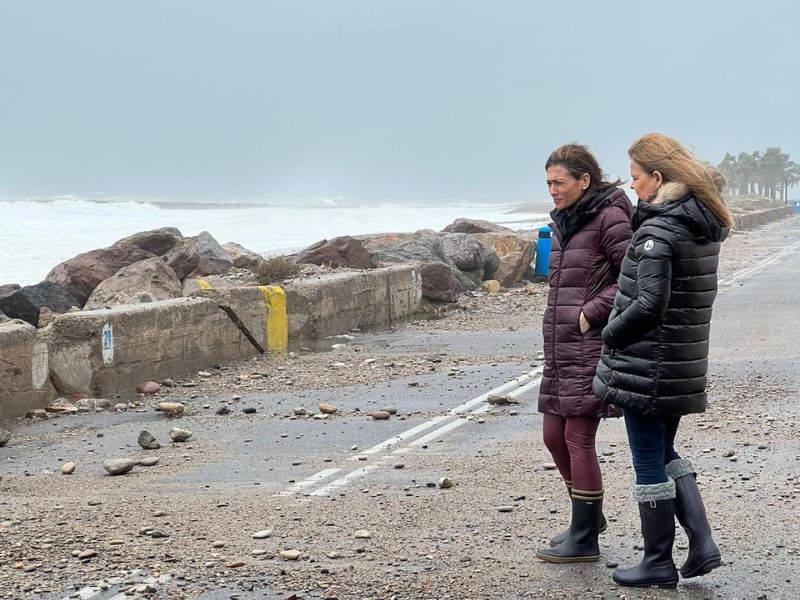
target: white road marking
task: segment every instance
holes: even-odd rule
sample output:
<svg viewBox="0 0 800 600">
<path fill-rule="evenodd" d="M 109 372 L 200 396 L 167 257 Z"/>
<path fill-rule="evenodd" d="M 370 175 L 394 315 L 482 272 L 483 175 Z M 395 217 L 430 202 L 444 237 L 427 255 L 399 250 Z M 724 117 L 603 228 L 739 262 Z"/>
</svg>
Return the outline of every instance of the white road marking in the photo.
<svg viewBox="0 0 800 600">
<path fill-rule="evenodd" d="M 409 452 L 413 449 L 424 445 L 443 436 L 448 433 L 470 422 L 466 415 L 459 415 L 459 417 L 427 434 L 408 443 L 407 447 L 399 448 L 393 451 L 392 455 L 401 455 Z M 388 457 L 384 456 L 372 465 L 352 472 L 310 493 L 311 496 L 323 496 L 345 485 L 353 480 L 366 474 L 382 465 Z M 484 413 L 489 411 L 491 407 L 486 400 L 488 396 L 500 390 L 508 390 L 509 384 L 518 381 L 515 380 L 497 388 L 491 392 L 482 395 L 477 398 L 484 398 L 484 403 L 469 412 L 470 416 Z M 518 388 L 507 393 L 508 396 L 516 397 L 540 384 L 541 376 Z M 543 367 L 539 367 L 533 372 L 540 373 Z M 470 401 L 464 404 L 474 406 L 474 401 Z M 450 411 L 449 416 L 453 416 L 455 409 Z M 463 404 L 459 409 L 463 411 Z"/>
<path fill-rule="evenodd" d="M 800 248 L 800 241 L 799 241 L 784 248 L 772 256 L 767 258 L 756 264 L 742 269 L 733 274 L 732 276 L 719 282 L 720 287 L 730 285 L 739 279 L 752 274 L 760 270 L 797 249 Z"/>
<path fill-rule="evenodd" d="M 361 460 L 365 457 L 380 453 L 452 418 L 461 414 L 476 405 L 485 402 L 491 394 L 499 394 L 511 390 L 508 395 L 518 395 L 538 384 L 538 377 L 543 370 L 543 366 L 538 367 L 475 398 L 453 408 L 445 414 L 432 418 L 359 453 L 348 460 L 352 461 Z M 276 495 L 290 496 L 316 484 L 340 471 L 342 469 L 327 469 L 316 473 L 280 492 Z M 523 386 L 516 389 L 512 389 L 518 386 Z M 396 449 L 393 453 L 398 453 Z"/>
<path fill-rule="evenodd" d="M 331 468 L 319 472 L 301 481 L 294 484 L 286 490 L 280 492 L 280 495 L 288 496 L 298 492 L 319 482 L 343 470 L 339 468 Z"/>
</svg>

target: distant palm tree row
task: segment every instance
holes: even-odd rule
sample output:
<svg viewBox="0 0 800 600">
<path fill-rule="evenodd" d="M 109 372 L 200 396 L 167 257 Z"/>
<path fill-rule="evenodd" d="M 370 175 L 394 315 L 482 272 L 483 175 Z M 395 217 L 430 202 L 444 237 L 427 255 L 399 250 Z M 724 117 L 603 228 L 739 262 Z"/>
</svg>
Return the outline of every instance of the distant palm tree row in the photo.
<svg viewBox="0 0 800 600">
<path fill-rule="evenodd" d="M 751 154 L 743 152 L 737 156 L 727 153 L 718 167 L 721 173 L 725 176 L 729 193 L 742 196 L 760 196 L 782 201 L 788 203 L 788 189 L 800 183 L 800 165 L 790 160 L 789 155 L 783 152 L 777 147 L 772 147 L 763 152 L 756 151 Z"/>
</svg>

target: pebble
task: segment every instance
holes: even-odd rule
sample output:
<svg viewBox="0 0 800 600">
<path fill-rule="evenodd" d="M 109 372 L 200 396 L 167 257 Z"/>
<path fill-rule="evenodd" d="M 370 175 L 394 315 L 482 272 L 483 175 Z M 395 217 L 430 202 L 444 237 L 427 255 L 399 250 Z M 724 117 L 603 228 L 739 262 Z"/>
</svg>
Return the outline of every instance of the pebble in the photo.
<svg viewBox="0 0 800 600">
<path fill-rule="evenodd" d="M 77 557 L 81 560 L 87 560 L 93 558 L 97 556 L 97 552 L 94 550 L 84 550 L 79 553 Z"/>
<path fill-rule="evenodd" d="M 141 466 L 147 467 L 156 466 L 159 462 L 160 458 L 155 456 L 150 457 L 146 457 L 137 462 Z"/>
<path fill-rule="evenodd" d="M 135 461 L 127 458 L 120 458 L 118 459 L 111 459 L 107 460 L 103 463 L 103 467 L 109 474 L 114 476 L 119 475 L 123 475 L 131 471 L 135 465 Z"/>
<path fill-rule="evenodd" d="M 512 506 L 507 505 L 503 505 L 498 507 L 498 512 L 505 513 L 509 513 L 513 511 L 514 507 Z"/>
<path fill-rule="evenodd" d="M 225 547 L 226 543 L 223 541 L 214 541 L 212 544 L 212 548 L 221 548 Z"/>
<path fill-rule="evenodd" d="M 240 561 L 234 561 L 228 564 L 226 568 L 238 568 L 242 567 L 246 565 L 245 561 L 238 560 Z"/>
<path fill-rule="evenodd" d="M 163 387 L 169 387 L 171 388 L 176 387 L 176 382 L 172 379 L 166 378 L 168 379 L 165 379 L 160 382 Z"/>
<path fill-rule="evenodd" d="M 544 463 L 543 466 L 544 470 L 548 470 L 547 471 L 556 469 L 556 464 L 554 463 Z"/>
<path fill-rule="evenodd" d="M 253 533 L 251 537 L 254 539 L 265 539 L 271 537 L 273 533 L 273 529 L 269 528 L 269 529 L 262 530 L 255 533 Z"/>
<path fill-rule="evenodd" d="M 153 381 L 148 381 L 137 385 L 137 392 L 141 394 L 149 394 L 149 395 L 157 393 L 161 389 L 161 385 Z"/>
<path fill-rule="evenodd" d="M 10 440 L 11 439 L 11 435 L 10 431 L 4 429 L 0 429 L 0 447 L 2 447 L 6 445 Z"/>
<path fill-rule="evenodd" d="M 279 552 L 280 557 L 284 558 L 286 560 L 296 560 L 300 557 L 302 553 L 297 550 L 284 550 Z"/>
<path fill-rule="evenodd" d="M 309 413 L 308 412 L 304 407 L 297 407 L 293 409 L 293 414 L 296 416 L 305 416 Z"/>
<path fill-rule="evenodd" d="M 376 411 L 371 413 L 370 412 L 370 416 L 374 419 L 372 420 L 386 420 L 390 418 L 392 414 L 387 411 Z"/>
<path fill-rule="evenodd" d="M 193 434 L 190 430 L 179 428 L 172 428 L 169 432 L 171 439 L 175 442 L 184 442 L 191 438 Z"/>
<path fill-rule="evenodd" d="M 453 484 L 452 480 L 447 477 L 443 477 L 439 479 L 437 486 L 442 489 L 447 489 L 452 488 Z"/>
<path fill-rule="evenodd" d="M 335 405 L 328 403 L 323 403 L 318 406 L 320 412 L 324 414 L 331 414 L 336 413 L 338 409 Z"/>
<path fill-rule="evenodd" d="M 139 445 L 144 449 L 153 450 L 161 447 L 159 442 L 155 438 L 152 433 L 147 430 L 142 430 L 139 435 L 137 440 Z"/>
<path fill-rule="evenodd" d="M 117 412 L 125 412 L 129 409 L 128 404 L 122 403 L 118 403 L 114 405 L 114 410 Z"/>
<path fill-rule="evenodd" d="M 73 462 L 66 462 L 61 468 L 61 473 L 65 475 L 70 475 L 74 472 L 76 468 L 76 464 Z"/>
<path fill-rule="evenodd" d="M 254 407 L 247 407 L 243 408 L 243 413 L 248 414 L 255 414 L 257 411 L 258 410 Z"/>
<path fill-rule="evenodd" d="M 327 419 L 329 415 L 327 414 L 314 414 L 313 417 L 313 419 L 318 420 L 322 420 Z"/>
<path fill-rule="evenodd" d="M 369 531 L 365 530 L 362 529 L 355 532 L 355 538 L 358 539 L 369 539 L 371 538 L 371 534 Z"/>
<path fill-rule="evenodd" d="M 185 407 L 182 403 L 178 402 L 161 402 L 158 406 L 158 410 L 170 417 L 183 415 Z"/>
</svg>

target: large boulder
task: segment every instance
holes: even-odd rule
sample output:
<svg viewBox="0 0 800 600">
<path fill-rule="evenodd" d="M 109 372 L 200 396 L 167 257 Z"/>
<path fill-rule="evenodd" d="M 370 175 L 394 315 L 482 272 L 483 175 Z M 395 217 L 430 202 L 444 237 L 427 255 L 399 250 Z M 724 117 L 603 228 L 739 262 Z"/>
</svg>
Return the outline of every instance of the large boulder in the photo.
<svg viewBox="0 0 800 600">
<path fill-rule="evenodd" d="M 500 260 L 495 251 L 492 249 L 485 253 L 485 257 L 483 267 L 484 274 L 483 279 L 486 280 L 492 280 L 500 265 Z"/>
<path fill-rule="evenodd" d="M 87 302 L 86 309 L 94 309 L 120 305 L 141 303 L 142 301 L 165 300 L 182 296 L 181 283 L 174 272 L 160 257 L 153 257 L 124 268 L 98 285 Z"/>
<path fill-rule="evenodd" d="M 222 246 L 232 261 L 234 267 L 248 269 L 252 271 L 258 268 L 265 260 L 263 256 L 240 245 L 230 241 Z"/>
<path fill-rule="evenodd" d="M 80 302 L 63 287 L 53 282 L 43 281 L 36 285 L 23 287 L 7 295 L 0 297 L 0 311 L 12 319 L 20 319 L 36 327 L 39 323 L 41 309 L 46 308 L 55 313 L 61 314 L 69 311 L 72 306 L 79 306 Z"/>
<path fill-rule="evenodd" d="M 20 289 L 22 287 L 17 284 L 7 284 L 5 285 L 0 285 L 0 297 L 10 294 Z"/>
<path fill-rule="evenodd" d="M 450 290 L 453 279 L 458 282 L 458 291 L 470 291 L 476 289 L 477 285 L 467 276 L 460 271 L 453 262 L 446 255 L 440 237 L 434 233 L 420 232 L 405 241 L 392 245 L 375 249 L 372 255 L 373 261 L 377 266 L 381 266 L 394 263 L 418 263 L 421 267 L 423 278 L 423 296 L 436 300 L 454 297 Z M 451 273 L 446 282 L 442 281 L 443 269 L 428 267 L 433 264 L 441 264 L 448 268 Z M 429 283 L 426 288 L 425 279 L 426 271 L 430 280 L 433 276 L 437 280 L 436 284 Z"/>
<path fill-rule="evenodd" d="M 324 239 L 303 250 L 293 259 L 296 264 L 330 265 L 336 267 L 346 267 L 360 269 L 365 269 L 371 266 L 371 257 L 360 240 L 350 236 L 340 236 L 330 240 Z"/>
<path fill-rule="evenodd" d="M 150 253 L 156 256 L 163 256 L 173 249 L 183 236 L 179 230 L 173 227 L 166 227 L 137 233 L 118 241 L 117 244 L 130 244 L 136 246 L 142 250 Z"/>
<path fill-rule="evenodd" d="M 171 251 L 161 258 L 175 273 L 178 278 L 182 281 L 195 271 L 200 263 L 200 256 L 195 244 L 189 240 L 183 239 Z"/>
<path fill-rule="evenodd" d="M 363 245 L 370 253 L 380 248 L 397 244 L 411 239 L 416 235 L 413 233 L 383 233 L 381 234 L 371 234 L 356 236 L 356 239 L 362 242 Z"/>
<path fill-rule="evenodd" d="M 78 302 L 80 307 L 84 305 L 95 288 L 104 280 L 118 272 L 122 268 L 143 260 L 152 258 L 153 254 L 145 251 L 132 244 L 119 243 L 109 247 L 81 254 L 54 267 L 47 276 L 45 280 L 63 286 Z"/>
<path fill-rule="evenodd" d="M 508 233 L 513 231 L 511 229 L 483 220 L 458 218 L 454 222 L 443 229 L 443 232 L 450 233 L 467 233 L 472 234 L 477 233 L 500 232 Z"/>
<path fill-rule="evenodd" d="M 225 274 L 232 268 L 233 264 L 231 259 L 222 247 L 210 233 L 204 231 L 196 236 L 187 239 L 191 240 L 199 257 L 199 262 L 192 274 L 197 276 L 210 275 Z"/>
<path fill-rule="evenodd" d="M 463 286 L 455 274 L 452 268 L 446 264 L 441 262 L 419 263 L 422 280 L 422 295 L 431 300 L 446 302 L 456 302 Z"/>
<path fill-rule="evenodd" d="M 441 241 L 445 256 L 453 262 L 460 271 L 471 271 L 483 269 L 485 254 L 483 246 L 480 241 L 471 235 L 463 233 L 454 233 L 452 234 L 446 234 L 441 236 Z"/>
<path fill-rule="evenodd" d="M 485 247 L 493 251 L 499 259 L 500 264 L 494 274 L 483 276 L 490 277 L 499 281 L 501 285 L 507 287 L 520 280 L 523 274 L 534 259 L 535 251 L 535 246 L 529 239 L 524 236 L 512 233 L 490 232 L 491 233 L 474 234 Z"/>
</svg>

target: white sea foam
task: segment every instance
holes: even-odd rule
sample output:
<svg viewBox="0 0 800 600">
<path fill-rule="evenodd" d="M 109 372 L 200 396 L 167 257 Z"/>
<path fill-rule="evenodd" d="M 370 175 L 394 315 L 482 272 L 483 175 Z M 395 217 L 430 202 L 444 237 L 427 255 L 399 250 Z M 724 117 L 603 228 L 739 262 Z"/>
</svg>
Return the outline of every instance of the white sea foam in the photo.
<svg viewBox="0 0 800 600">
<path fill-rule="evenodd" d="M 221 243 L 234 241 L 258 252 L 269 254 L 294 252 L 323 238 L 384 232 L 414 231 L 425 228 L 439 230 L 459 217 L 481 219 L 507 224 L 516 229 L 531 228 L 547 221 L 547 215 L 527 213 L 508 214 L 510 206 L 506 205 L 454 202 L 443 205 L 396 203 L 365 205 L 347 204 L 340 200 L 329 202 L 313 202 L 303 206 L 250 203 L 154 203 L 142 200 L 108 198 L 85 200 L 62 196 L 58 198 L 20 201 L 0 200 L 0 285 L 7 283 L 32 284 L 41 280 L 53 266 L 80 253 L 107 246 L 122 238 L 139 231 L 168 226 L 177 227 L 186 237 L 207 230 Z"/>
</svg>

